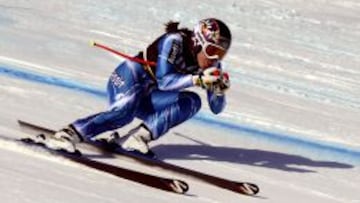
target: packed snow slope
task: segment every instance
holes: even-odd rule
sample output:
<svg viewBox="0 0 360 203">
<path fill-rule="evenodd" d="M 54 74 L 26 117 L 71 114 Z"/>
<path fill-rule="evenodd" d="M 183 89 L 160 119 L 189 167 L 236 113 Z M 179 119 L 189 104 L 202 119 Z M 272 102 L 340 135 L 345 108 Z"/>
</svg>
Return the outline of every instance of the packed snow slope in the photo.
<svg viewBox="0 0 360 203">
<path fill-rule="evenodd" d="M 290 1 L 281 0 L 247 1 L 199 1 L 195 0 L 155 1 L 65 0 L 61 1 L 19 0 L 8 1 L 0 0 L 0 174 L 0 202 L 219 202 L 360 202 L 360 132 L 360 4 L 356 0 Z M 230 179 L 257 183 L 261 190 L 259 196 L 254 198 L 242 196 L 181 175 L 138 165 L 127 160 L 105 158 L 93 155 L 95 159 L 155 174 L 184 179 L 191 185 L 188 196 L 170 194 L 85 168 L 35 148 L 26 148 L 8 140 L 24 136 L 16 122 L 18 118 L 57 129 L 80 117 L 106 109 L 106 95 L 105 88 L 108 76 L 123 59 L 87 45 L 93 39 L 133 55 L 142 50 L 158 36 L 163 33 L 164 23 L 170 20 L 181 21 L 180 26 L 191 28 L 198 20 L 207 17 L 217 17 L 228 24 L 233 34 L 233 44 L 224 62 L 231 78 L 232 88 L 227 92 L 228 106 L 221 115 L 212 115 L 205 102 L 201 111 L 195 118 L 171 131 L 165 136 L 152 143 L 152 147 L 161 159 L 178 165 Z M 200 89 L 192 88 L 197 92 L 204 98 L 204 94 Z"/>
</svg>

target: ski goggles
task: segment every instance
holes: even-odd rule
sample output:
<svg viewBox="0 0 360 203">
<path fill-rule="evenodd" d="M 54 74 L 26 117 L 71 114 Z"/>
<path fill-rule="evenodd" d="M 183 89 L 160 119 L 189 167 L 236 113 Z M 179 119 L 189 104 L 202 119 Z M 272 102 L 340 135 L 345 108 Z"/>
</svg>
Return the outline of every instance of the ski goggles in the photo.
<svg viewBox="0 0 360 203">
<path fill-rule="evenodd" d="M 226 54 L 226 50 L 222 47 L 218 45 L 211 43 L 207 42 L 202 46 L 202 50 L 205 55 L 208 59 L 216 59 L 221 60 L 224 56 Z"/>
<path fill-rule="evenodd" d="M 224 56 L 225 55 L 227 50 L 221 46 L 214 43 L 208 42 L 205 38 L 204 40 L 204 36 L 198 32 L 196 32 L 196 37 L 200 43 L 203 52 L 208 59 L 216 59 L 221 60 Z"/>
</svg>

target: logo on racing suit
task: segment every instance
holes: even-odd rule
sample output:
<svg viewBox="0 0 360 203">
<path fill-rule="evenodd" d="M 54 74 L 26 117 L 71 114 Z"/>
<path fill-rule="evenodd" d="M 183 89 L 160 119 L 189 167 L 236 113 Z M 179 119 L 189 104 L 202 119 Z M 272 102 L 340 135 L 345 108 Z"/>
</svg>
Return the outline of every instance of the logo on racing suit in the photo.
<svg viewBox="0 0 360 203">
<path fill-rule="evenodd" d="M 174 64 L 177 56 L 180 51 L 180 47 L 178 43 L 174 42 L 173 41 L 171 48 L 168 58 L 168 62 L 172 64 Z"/>
<path fill-rule="evenodd" d="M 110 77 L 110 81 L 115 85 L 113 86 L 120 87 L 125 84 L 125 83 L 124 79 L 115 72 L 113 72 Z"/>
</svg>

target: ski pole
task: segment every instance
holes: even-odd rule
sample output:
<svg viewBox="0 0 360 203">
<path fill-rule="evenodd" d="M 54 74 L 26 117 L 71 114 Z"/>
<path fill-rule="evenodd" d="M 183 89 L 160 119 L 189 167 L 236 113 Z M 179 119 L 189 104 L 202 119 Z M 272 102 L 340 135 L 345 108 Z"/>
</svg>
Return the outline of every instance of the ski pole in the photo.
<svg viewBox="0 0 360 203">
<path fill-rule="evenodd" d="M 156 66 L 156 62 L 151 61 L 147 61 L 140 58 L 130 56 L 126 54 L 113 49 L 105 45 L 99 43 L 92 40 L 90 42 L 90 46 L 92 46 L 100 48 L 108 51 L 125 58 L 130 60 L 144 65 L 155 66 Z"/>
</svg>

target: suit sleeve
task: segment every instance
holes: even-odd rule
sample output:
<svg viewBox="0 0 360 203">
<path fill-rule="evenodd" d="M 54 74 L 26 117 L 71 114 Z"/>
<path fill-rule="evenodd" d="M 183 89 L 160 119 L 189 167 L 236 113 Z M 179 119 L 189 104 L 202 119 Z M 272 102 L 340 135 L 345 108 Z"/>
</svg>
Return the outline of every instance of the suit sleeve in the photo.
<svg viewBox="0 0 360 203">
<path fill-rule="evenodd" d="M 225 94 L 223 95 L 216 95 L 214 92 L 207 90 L 207 98 L 210 109 L 214 114 L 218 114 L 222 112 L 224 109 L 226 105 L 226 98 Z M 217 65 L 217 67 L 221 69 L 221 62 L 218 62 Z"/>
<path fill-rule="evenodd" d="M 175 67 L 177 62 L 184 60 L 182 54 L 183 50 L 182 43 L 182 37 L 178 34 L 170 34 L 164 37 L 158 48 L 159 49 L 159 53 L 157 61 L 156 78 L 157 78 L 158 88 L 163 91 L 174 91 L 184 89 L 193 86 L 192 78 L 192 74 L 182 74 L 177 72 Z"/>
</svg>

